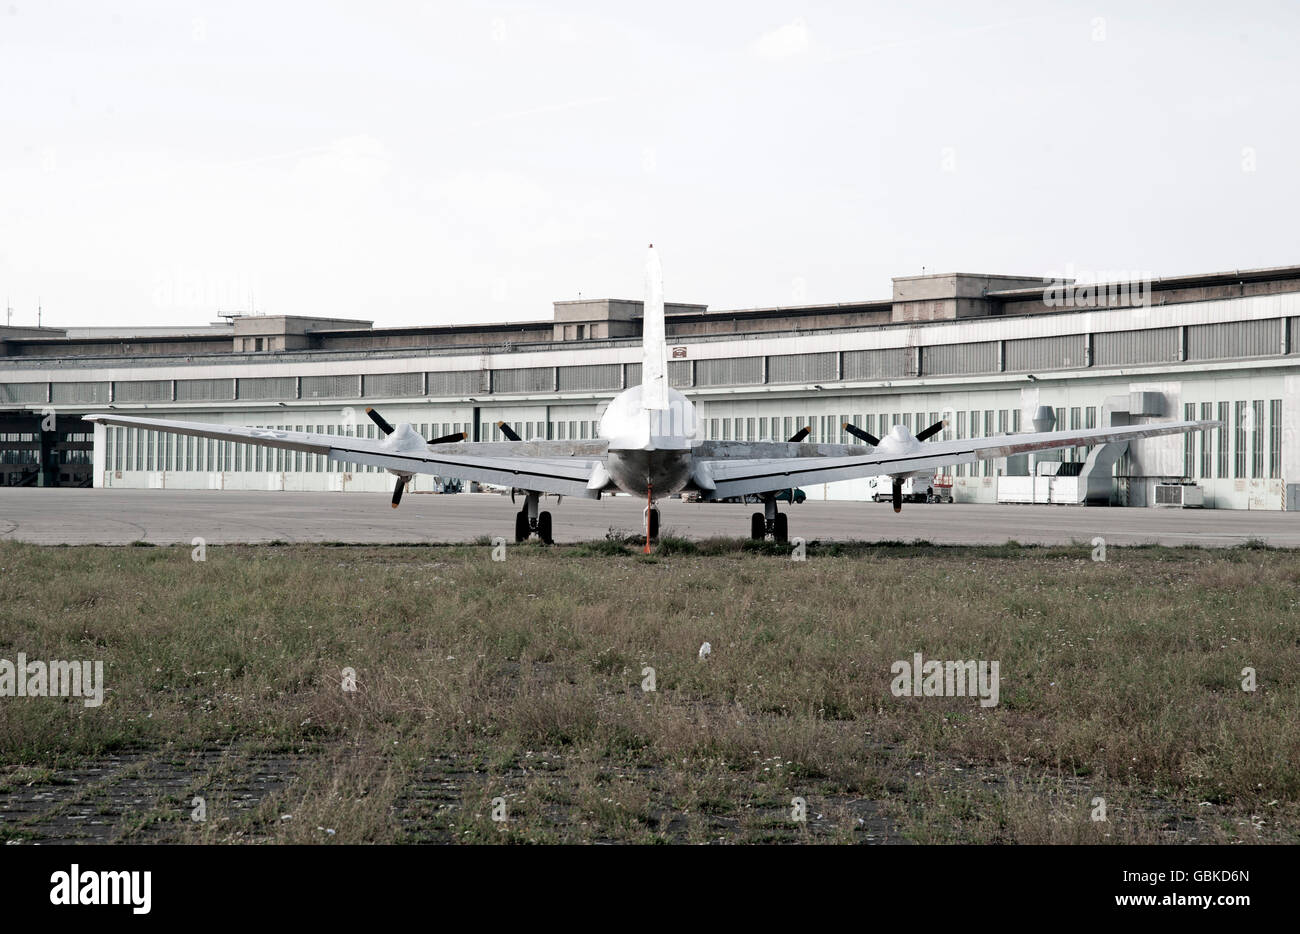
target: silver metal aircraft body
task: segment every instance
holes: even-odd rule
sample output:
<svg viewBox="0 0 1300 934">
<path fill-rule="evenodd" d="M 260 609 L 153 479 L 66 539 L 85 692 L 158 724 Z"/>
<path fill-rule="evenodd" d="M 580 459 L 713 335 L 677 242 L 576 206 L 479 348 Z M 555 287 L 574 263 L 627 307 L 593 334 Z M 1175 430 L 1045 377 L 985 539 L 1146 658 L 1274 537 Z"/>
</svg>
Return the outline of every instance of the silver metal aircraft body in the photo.
<svg viewBox="0 0 1300 934">
<path fill-rule="evenodd" d="M 909 477 L 929 475 L 943 467 L 1033 452 L 1138 439 L 1219 427 L 1218 421 L 1174 421 L 1141 425 L 1015 434 L 949 441 L 929 441 L 947 423 L 939 422 L 914 435 L 900 424 L 879 439 L 847 423 L 844 430 L 868 444 L 805 443 L 806 427 L 788 441 L 704 441 L 693 402 L 668 385 L 662 273 L 656 252 L 650 248 L 646 267 L 642 384 L 623 391 L 612 400 L 600 418 L 597 440 L 521 440 L 502 422 L 505 442 L 470 442 L 461 433 L 426 441 L 408 422 L 393 426 L 371 408 L 366 411 L 385 436 L 380 439 L 99 413 L 85 416 L 88 421 L 313 453 L 337 461 L 374 465 L 397 476 L 392 505 L 398 506 L 407 480 L 419 472 L 509 488 L 524 493 L 524 507 L 516 514 L 516 542 L 536 534 L 543 542 L 551 542 L 551 515 L 539 508 L 543 493 L 594 498 L 617 491 L 645 498 L 647 543 L 658 535 L 657 499 L 692 491 L 707 500 L 755 494 L 765 507 L 751 516 L 751 537 L 788 540 L 787 516 L 777 510 L 776 493 L 792 487 L 888 474 L 894 478 L 894 508 L 900 510 L 902 482 Z"/>
</svg>

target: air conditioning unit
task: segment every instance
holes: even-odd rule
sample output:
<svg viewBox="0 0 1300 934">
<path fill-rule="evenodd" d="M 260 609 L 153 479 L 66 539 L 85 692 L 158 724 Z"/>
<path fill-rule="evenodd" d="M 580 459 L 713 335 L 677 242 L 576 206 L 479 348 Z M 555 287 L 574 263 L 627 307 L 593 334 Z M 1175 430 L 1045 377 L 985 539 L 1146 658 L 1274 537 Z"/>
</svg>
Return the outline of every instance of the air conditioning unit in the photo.
<svg viewBox="0 0 1300 934">
<path fill-rule="evenodd" d="M 1155 506 L 1162 507 L 1203 508 L 1203 492 L 1199 486 L 1188 484 L 1177 484 L 1157 483 L 1155 487 Z"/>
</svg>

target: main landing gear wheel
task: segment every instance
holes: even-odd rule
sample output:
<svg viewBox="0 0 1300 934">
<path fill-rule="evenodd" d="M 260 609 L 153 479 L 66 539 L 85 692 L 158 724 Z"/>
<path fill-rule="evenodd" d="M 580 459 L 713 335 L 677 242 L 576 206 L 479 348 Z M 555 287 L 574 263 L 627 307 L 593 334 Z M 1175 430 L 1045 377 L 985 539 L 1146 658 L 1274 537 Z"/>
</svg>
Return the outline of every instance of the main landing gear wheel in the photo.
<svg viewBox="0 0 1300 934">
<path fill-rule="evenodd" d="M 764 540 L 766 536 L 766 524 L 764 514 L 759 512 L 754 512 L 751 517 L 751 539 L 758 541 Z"/>
<path fill-rule="evenodd" d="M 779 543 L 787 543 L 789 538 L 788 533 L 788 516 L 784 513 L 777 513 L 774 518 L 773 529 L 774 540 Z"/>
<path fill-rule="evenodd" d="M 529 538 L 530 532 L 527 511 L 521 510 L 516 514 L 515 521 L 515 543 L 521 543 L 525 541 Z"/>
<path fill-rule="evenodd" d="M 549 545 L 553 544 L 552 531 L 552 519 L 551 514 L 547 511 L 539 512 L 537 523 L 537 532 L 540 539 L 543 543 Z"/>
<path fill-rule="evenodd" d="M 648 524 L 649 538 L 652 540 L 658 540 L 660 528 L 660 512 L 656 507 L 649 510 Z"/>
</svg>

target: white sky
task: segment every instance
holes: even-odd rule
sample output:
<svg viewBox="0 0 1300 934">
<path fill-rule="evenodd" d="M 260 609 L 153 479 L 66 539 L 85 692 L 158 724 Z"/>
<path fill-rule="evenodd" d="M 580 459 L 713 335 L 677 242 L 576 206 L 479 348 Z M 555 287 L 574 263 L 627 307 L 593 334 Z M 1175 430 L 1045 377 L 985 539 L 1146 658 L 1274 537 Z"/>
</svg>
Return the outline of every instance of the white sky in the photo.
<svg viewBox="0 0 1300 934">
<path fill-rule="evenodd" d="M 766 2 L 601 4 L 0 2 L 0 294 L 14 306 L 14 324 L 33 324 L 39 296 L 47 325 L 200 324 L 254 301 L 259 312 L 371 318 L 380 326 L 549 318 L 553 299 L 640 296 L 645 243 L 662 251 L 667 299 L 724 308 L 888 298 L 892 276 L 951 270 L 1019 274 L 1134 272 L 1162 275 L 1300 263 L 1297 241 L 1300 3 L 1262 2 L 814 4 Z"/>
</svg>

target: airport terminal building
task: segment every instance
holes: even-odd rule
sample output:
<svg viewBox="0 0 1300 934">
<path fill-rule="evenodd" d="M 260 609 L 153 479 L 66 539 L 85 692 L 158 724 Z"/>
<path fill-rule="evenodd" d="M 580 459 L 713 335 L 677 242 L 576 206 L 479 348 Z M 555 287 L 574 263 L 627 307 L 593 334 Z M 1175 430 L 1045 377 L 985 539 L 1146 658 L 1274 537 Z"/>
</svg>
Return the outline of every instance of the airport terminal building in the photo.
<svg viewBox="0 0 1300 934">
<path fill-rule="evenodd" d="M 1300 396 L 1300 270 L 1299 266 L 1095 285 L 1021 277 L 957 273 L 895 278 L 891 298 L 842 304 L 715 311 L 701 305 L 669 304 L 670 380 L 697 404 L 706 439 L 783 439 L 810 425 L 812 441 L 853 442 L 840 426 L 849 421 L 878 436 L 899 422 L 914 431 L 947 417 L 943 439 L 994 436 L 1046 427 L 1081 428 L 1175 419 L 1218 419 L 1226 427 L 1199 433 L 954 467 L 944 479 L 957 501 L 1091 503 L 1269 509 L 1300 508 Z M 623 300 L 556 301 L 552 319 L 509 324 L 374 328 L 369 320 L 249 315 L 198 328 L 0 328 L 0 485 L 286 490 L 391 491 L 394 478 L 367 466 L 331 462 L 320 456 L 141 430 L 88 425 L 79 416 L 96 411 L 334 433 L 376 433 L 363 408 L 374 405 L 392 422 L 409 421 L 427 438 L 465 430 L 473 440 L 502 440 L 496 422 L 507 421 L 524 438 L 592 438 L 601 409 L 616 392 L 640 382 L 640 302 Z M 870 493 L 865 479 L 806 488 L 810 499 L 866 499 Z M 439 491 L 441 479 L 419 475 L 408 490 Z"/>
</svg>

